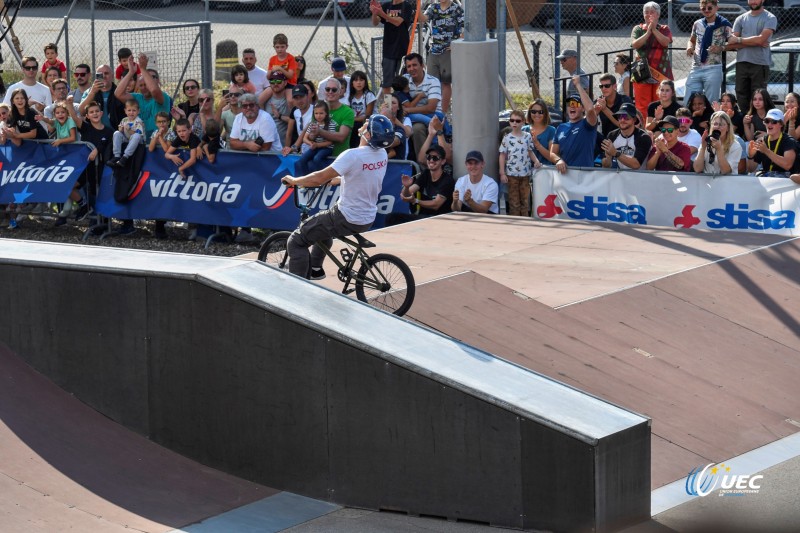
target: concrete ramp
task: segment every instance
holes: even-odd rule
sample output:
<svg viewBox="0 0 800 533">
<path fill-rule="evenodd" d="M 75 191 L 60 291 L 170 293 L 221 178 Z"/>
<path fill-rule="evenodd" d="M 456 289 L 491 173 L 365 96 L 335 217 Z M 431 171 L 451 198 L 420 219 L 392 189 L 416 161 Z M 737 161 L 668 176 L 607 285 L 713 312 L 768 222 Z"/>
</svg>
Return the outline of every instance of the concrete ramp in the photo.
<svg viewBox="0 0 800 533">
<path fill-rule="evenodd" d="M 101 413 L 164 446 L 204 464 L 271 487 L 345 505 L 398 511 L 521 528 L 606 531 L 649 518 L 650 426 L 647 418 L 459 342 L 253 261 L 0 240 L 0 299 L 15 304 L 0 320 L 0 339 L 39 371 Z"/>
</svg>

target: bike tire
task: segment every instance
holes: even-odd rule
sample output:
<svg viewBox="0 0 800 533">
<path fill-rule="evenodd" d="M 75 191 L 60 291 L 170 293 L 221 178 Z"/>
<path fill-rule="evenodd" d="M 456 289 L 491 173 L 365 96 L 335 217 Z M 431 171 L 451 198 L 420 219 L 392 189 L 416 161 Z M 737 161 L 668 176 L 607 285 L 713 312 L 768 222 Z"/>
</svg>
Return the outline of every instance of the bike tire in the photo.
<svg viewBox="0 0 800 533">
<path fill-rule="evenodd" d="M 410 268 L 398 257 L 388 254 L 376 254 L 363 263 L 360 268 L 355 283 L 356 296 L 359 300 L 375 307 L 392 313 L 398 316 L 402 316 L 411 308 L 415 295 L 415 282 Z M 388 284 L 388 287 L 371 287 L 374 277 L 379 277 L 381 283 Z"/>
<path fill-rule="evenodd" d="M 284 231 L 274 233 L 267 238 L 262 244 L 258 254 L 258 261 L 279 269 L 281 270 L 288 271 L 288 256 L 287 241 L 292 232 Z"/>
</svg>

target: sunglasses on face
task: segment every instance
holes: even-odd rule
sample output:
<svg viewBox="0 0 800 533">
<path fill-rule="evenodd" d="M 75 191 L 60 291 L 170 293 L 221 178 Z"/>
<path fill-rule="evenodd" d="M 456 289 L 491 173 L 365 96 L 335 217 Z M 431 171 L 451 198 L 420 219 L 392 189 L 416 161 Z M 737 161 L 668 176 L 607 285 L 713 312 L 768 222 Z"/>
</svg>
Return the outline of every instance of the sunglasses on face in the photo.
<svg viewBox="0 0 800 533">
<path fill-rule="evenodd" d="M 76 72 L 72 75 L 75 77 L 84 77 L 88 75 L 88 73 L 86 72 Z"/>
<path fill-rule="evenodd" d="M 437 162 L 441 160 L 441 158 L 437 156 L 429 155 L 425 157 L 427 161 Z"/>
<path fill-rule="evenodd" d="M 304 58 L 300 57 L 296 57 L 298 58 L 295 58 L 296 62 L 301 63 L 305 63 L 305 62 Z"/>
<path fill-rule="evenodd" d="M 32 71 L 37 69 L 39 67 L 34 65 L 35 66 L 24 66 L 23 69 L 27 71 Z"/>
<path fill-rule="evenodd" d="M 200 87 L 199 86 L 193 85 L 191 86 L 186 86 L 184 87 L 184 91 L 192 90 L 196 90 Z"/>
<path fill-rule="evenodd" d="M 764 120 L 763 118 L 763 123 L 766 125 L 776 124 L 779 122 L 769 118 L 765 118 Z"/>
<path fill-rule="evenodd" d="M 667 128 L 663 127 L 659 130 L 663 133 L 673 133 L 675 130 L 675 128 Z"/>
<path fill-rule="evenodd" d="M 570 108 L 582 108 L 582 104 L 578 102 L 574 101 L 571 101 L 566 105 Z"/>
<path fill-rule="evenodd" d="M 337 88 L 327 87 L 325 88 L 325 92 L 330 93 L 334 93 L 339 92 L 340 89 Z"/>
<path fill-rule="evenodd" d="M 689 124 L 693 121 L 691 119 L 687 118 L 680 118 L 679 121 L 680 124 Z"/>
<path fill-rule="evenodd" d="M 599 84 L 599 88 L 603 89 L 604 88 L 610 88 L 614 85 L 610 83 L 606 83 L 608 84 Z"/>
<path fill-rule="evenodd" d="M 543 115 L 545 111 L 537 109 L 534 109 L 529 111 L 529 114 L 534 115 Z"/>
<path fill-rule="evenodd" d="M 203 103 L 211 101 L 211 99 L 207 97 L 203 98 L 201 98 L 200 97 L 199 102 Z"/>
<path fill-rule="evenodd" d="M 243 93 L 232 92 L 230 93 L 228 93 L 230 97 L 238 98 Z"/>
<path fill-rule="evenodd" d="M 279 80 L 275 79 L 277 80 L 270 80 L 270 84 L 272 85 L 276 85 L 284 82 L 286 80 Z"/>
<path fill-rule="evenodd" d="M 632 120 L 633 118 L 633 117 L 627 114 L 621 114 L 617 115 L 617 117 L 618 120 Z"/>
<path fill-rule="evenodd" d="M 713 10 L 715 6 L 704 6 L 706 7 L 701 7 L 701 11 L 705 12 L 709 12 Z"/>
<path fill-rule="evenodd" d="M 519 119 L 509 119 L 508 123 L 522 123 L 523 121 Z"/>
</svg>

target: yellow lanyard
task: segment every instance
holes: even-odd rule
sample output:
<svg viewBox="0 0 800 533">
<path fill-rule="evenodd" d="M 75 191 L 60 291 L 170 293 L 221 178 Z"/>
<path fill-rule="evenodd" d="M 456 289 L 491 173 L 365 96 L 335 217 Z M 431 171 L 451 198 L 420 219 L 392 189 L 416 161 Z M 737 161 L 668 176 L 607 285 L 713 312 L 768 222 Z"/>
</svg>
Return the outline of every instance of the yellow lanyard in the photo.
<svg viewBox="0 0 800 533">
<path fill-rule="evenodd" d="M 781 142 L 783 137 L 783 133 L 782 132 L 775 144 L 774 149 L 770 146 L 769 142 L 769 138 L 770 137 L 766 136 L 766 140 L 765 142 L 767 146 L 768 149 L 772 151 L 777 155 L 777 151 Z M 768 171 L 772 171 L 774 166 L 774 164 L 770 158 L 770 165 Z"/>
</svg>

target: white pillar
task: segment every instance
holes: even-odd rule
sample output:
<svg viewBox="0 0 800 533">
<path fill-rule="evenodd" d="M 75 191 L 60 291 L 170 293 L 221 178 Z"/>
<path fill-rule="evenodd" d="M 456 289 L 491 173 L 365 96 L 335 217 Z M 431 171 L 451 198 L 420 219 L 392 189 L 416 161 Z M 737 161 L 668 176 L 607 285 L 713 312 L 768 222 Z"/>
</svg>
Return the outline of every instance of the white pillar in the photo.
<svg viewBox="0 0 800 533">
<path fill-rule="evenodd" d="M 484 173 L 498 180 L 499 113 L 498 42 L 492 39 L 478 42 L 458 40 L 452 42 L 453 102 L 453 151 L 454 175 L 456 179 L 466 173 L 465 158 L 468 151 L 473 150 L 482 151 L 486 164 Z"/>
</svg>

